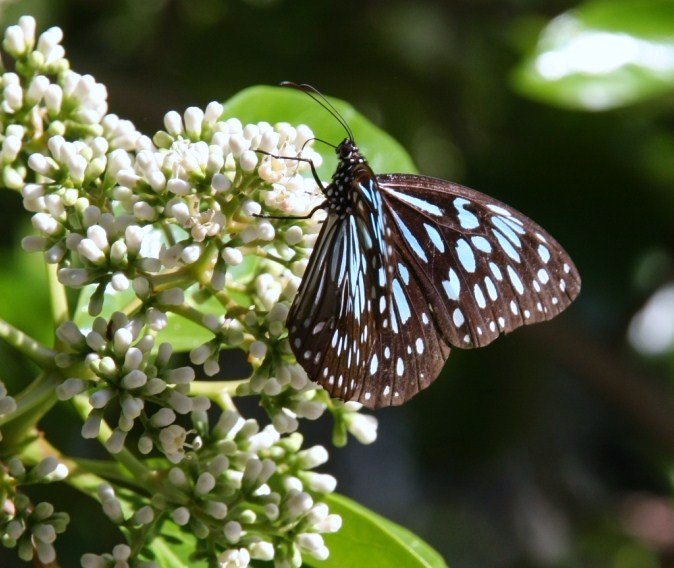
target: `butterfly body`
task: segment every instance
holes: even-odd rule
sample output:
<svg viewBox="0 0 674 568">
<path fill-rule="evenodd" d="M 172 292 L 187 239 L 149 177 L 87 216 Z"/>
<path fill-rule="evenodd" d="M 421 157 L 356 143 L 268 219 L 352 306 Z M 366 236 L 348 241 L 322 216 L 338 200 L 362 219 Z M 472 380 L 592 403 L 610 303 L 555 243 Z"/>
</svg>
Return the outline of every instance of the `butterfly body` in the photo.
<svg viewBox="0 0 674 568">
<path fill-rule="evenodd" d="M 312 380 L 320 383 L 332 396 L 360 402 L 371 408 L 401 404 L 432 383 L 442 369 L 452 346 L 466 348 L 485 346 L 499 335 L 526 324 L 549 319 L 564 309 L 580 291 L 580 278 L 568 255 L 543 229 L 513 209 L 472 189 L 434 178 L 405 174 L 375 175 L 350 137 L 337 146 L 338 166 L 330 184 L 325 189 L 327 215 L 288 318 L 289 338 L 293 352 Z"/>
</svg>

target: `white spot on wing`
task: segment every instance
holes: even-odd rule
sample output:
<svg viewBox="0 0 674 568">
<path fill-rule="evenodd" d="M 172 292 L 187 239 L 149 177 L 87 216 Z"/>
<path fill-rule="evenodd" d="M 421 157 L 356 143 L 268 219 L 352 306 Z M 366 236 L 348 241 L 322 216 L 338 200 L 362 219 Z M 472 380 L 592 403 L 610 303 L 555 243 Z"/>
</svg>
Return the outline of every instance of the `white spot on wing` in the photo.
<svg viewBox="0 0 674 568">
<path fill-rule="evenodd" d="M 417 256 L 427 264 L 428 260 L 425 253 L 423 249 L 416 238 L 395 212 L 393 212 L 394 217 L 400 228 L 403 236 L 405 240 L 409 245 Z"/>
<path fill-rule="evenodd" d="M 491 253 L 492 249 L 491 245 L 487 239 L 482 236 L 471 236 L 471 241 L 475 248 L 483 252 L 487 253 Z"/>
<path fill-rule="evenodd" d="M 474 295 L 477 303 L 480 308 L 485 308 L 486 304 L 486 301 L 483 293 L 481 288 L 479 284 L 475 284 L 474 287 Z"/>
<path fill-rule="evenodd" d="M 457 240 L 456 248 L 457 254 L 460 262 L 467 272 L 474 273 L 476 266 L 476 261 L 475 256 L 472 249 L 466 240 L 462 239 Z"/>
<path fill-rule="evenodd" d="M 450 300 L 457 300 L 459 296 L 461 287 L 459 278 L 456 272 L 450 267 L 448 274 L 450 280 L 443 280 L 442 283 L 445 291 L 447 295 Z M 426 315 L 422 314 L 422 319 Z M 424 323 L 428 323 L 425 320 Z"/>
<path fill-rule="evenodd" d="M 519 276 L 515 270 L 510 266 L 508 266 L 507 269 L 508 274 L 511 281 L 518 294 L 522 295 L 524 292 L 524 288 L 521 280 Z"/>
<path fill-rule="evenodd" d="M 508 256 L 517 262 L 520 262 L 520 257 L 518 253 L 507 238 L 500 231 L 496 229 L 492 229 L 493 234 L 495 235 L 501 247 L 506 253 Z"/>
<path fill-rule="evenodd" d="M 458 307 L 454 311 L 452 316 L 454 324 L 458 327 L 460 327 L 464 324 L 465 320 L 464 316 L 462 312 Z"/>
<path fill-rule="evenodd" d="M 386 191 L 403 201 L 425 212 L 438 216 L 443 215 L 443 211 L 435 205 L 425 200 L 403 193 L 397 191 L 390 188 L 382 188 Z"/>
<path fill-rule="evenodd" d="M 492 204 L 488 204 L 487 207 L 494 212 L 500 214 L 509 216 L 511 215 L 509 211 L 497 205 Z"/>
<path fill-rule="evenodd" d="M 406 266 L 401 263 L 398 263 L 398 270 L 400 274 L 403 281 L 406 285 L 409 284 L 409 273 L 406 267 Z"/>
<path fill-rule="evenodd" d="M 498 292 L 493 282 L 489 276 L 485 276 L 484 280 L 488 295 L 493 302 L 498 298 Z"/>
<path fill-rule="evenodd" d="M 457 211 L 459 222 L 462 228 L 467 229 L 473 229 L 478 227 L 480 223 L 477 217 L 469 211 L 465 209 L 466 205 L 470 204 L 469 200 L 462 198 L 456 198 L 454 201 L 454 205 Z"/>
<path fill-rule="evenodd" d="M 395 301 L 397 306 L 400 318 L 402 323 L 405 323 L 411 316 L 410 308 L 408 303 L 404 292 L 398 280 L 399 279 L 394 279 L 392 285 L 393 292 Z"/>
<path fill-rule="evenodd" d="M 503 279 L 503 276 L 499 266 L 492 262 L 489 262 L 489 267 L 492 273 L 497 280 L 500 281 Z"/>
<path fill-rule="evenodd" d="M 439 232 L 431 225 L 424 223 L 424 227 L 431 240 L 433 244 L 439 252 L 444 253 L 445 251 L 445 245 Z"/>
<path fill-rule="evenodd" d="M 375 374 L 378 368 L 378 357 L 375 353 L 371 359 L 370 366 L 370 374 L 373 375 Z"/>
</svg>

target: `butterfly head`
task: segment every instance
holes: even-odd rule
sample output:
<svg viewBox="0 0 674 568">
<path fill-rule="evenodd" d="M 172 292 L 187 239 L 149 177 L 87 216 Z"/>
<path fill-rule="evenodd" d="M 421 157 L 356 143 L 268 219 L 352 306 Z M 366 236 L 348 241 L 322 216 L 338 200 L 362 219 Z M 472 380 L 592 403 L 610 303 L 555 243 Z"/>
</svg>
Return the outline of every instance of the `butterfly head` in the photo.
<svg viewBox="0 0 674 568">
<path fill-rule="evenodd" d="M 336 148 L 335 150 L 339 160 L 337 171 L 335 175 L 340 174 L 350 174 L 361 164 L 366 164 L 366 161 L 352 138 L 345 138 Z"/>
<path fill-rule="evenodd" d="M 338 165 L 330 183 L 325 192 L 329 208 L 339 214 L 350 213 L 354 198 L 353 191 L 354 180 L 359 179 L 360 173 L 364 170 L 370 172 L 367 162 L 354 142 L 352 138 L 348 137 L 343 140 L 336 148 L 336 152 L 338 159 Z"/>
</svg>

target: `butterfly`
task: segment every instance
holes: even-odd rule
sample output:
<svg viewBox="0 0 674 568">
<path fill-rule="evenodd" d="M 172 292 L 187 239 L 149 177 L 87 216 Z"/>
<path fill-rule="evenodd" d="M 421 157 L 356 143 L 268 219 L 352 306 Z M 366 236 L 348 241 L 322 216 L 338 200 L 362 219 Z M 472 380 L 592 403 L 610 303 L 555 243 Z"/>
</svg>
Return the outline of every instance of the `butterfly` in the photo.
<svg viewBox="0 0 674 568">
<path fill-rule="evenodd" d="M 323 386 L 333 398 L 357 401 L 370 408 L 402 404 L 435 381 L 453 348 L 484 347 L 501 335 L 522 326 L 551 319 L 565 309 L 580 293 L 581 278 L 568 254 L 546 231 L 516 210 L 478 191 L 436 178 L 409 174 L 375 174 L 358 148 L 348 125 L 326 98 L 310 86 L 285 83 L 307 93 L 340 121 L 348 135 L 336 148 L 338 165 L 330 183 L 325 187 L 311 167 L 326 199 L 321 206 L 328 211 L 287 319 L 291 349 L 311 380 Z"/>
</svg>

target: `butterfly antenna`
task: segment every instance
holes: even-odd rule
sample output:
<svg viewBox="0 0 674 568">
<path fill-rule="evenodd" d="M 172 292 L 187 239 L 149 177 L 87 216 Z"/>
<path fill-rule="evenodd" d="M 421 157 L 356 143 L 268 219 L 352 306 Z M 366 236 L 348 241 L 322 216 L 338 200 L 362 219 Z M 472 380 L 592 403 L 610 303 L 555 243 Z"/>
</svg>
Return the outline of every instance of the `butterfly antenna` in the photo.
<svg viewBox="0 0 674 568">
<path fill-rule="evenodd" d="M 341 125 L 345 130 L 350 140 L 354 141 L 354 135 L 347 122 L 334 106 L 322 93 L 312 86 L 307 84 L 298 84 L 288 81 L 280 82 L 280 86 L 294 88 L 305 93 L 315 102 L 321 106 L 333 116 Z"/>
<path fill-rule="evenodd" d="M 302 146 L 301 151 L 303 151 L 307 144 L 308 144 L 313 141 L 321 142 L 322 143 L 331 147 L 335 149 L 337 148 L 337 146 L 320 138 L 314 137 L 305 141 L 303 145 Z"/>
</svg>

